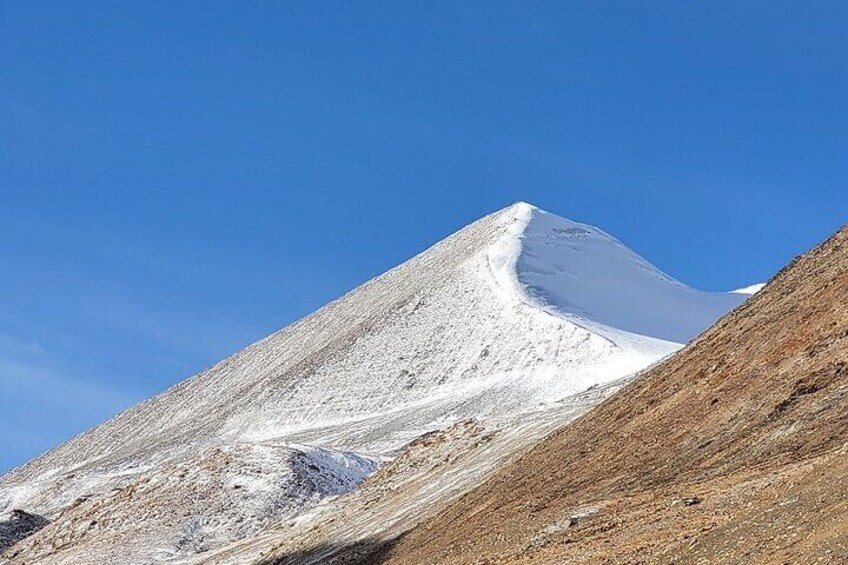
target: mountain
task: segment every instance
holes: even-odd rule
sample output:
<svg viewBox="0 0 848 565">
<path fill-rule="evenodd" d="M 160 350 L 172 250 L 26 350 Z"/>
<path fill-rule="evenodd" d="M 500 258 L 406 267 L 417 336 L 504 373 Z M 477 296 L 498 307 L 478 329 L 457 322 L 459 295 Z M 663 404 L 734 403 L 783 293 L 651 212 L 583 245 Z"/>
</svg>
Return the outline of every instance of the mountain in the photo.
<svg viewBox="0 0 848 565">
<path fill-rule="evenodd" d="M 848 563 L 848 225 L 816 248 L 795 260 L 759 292 L 670 359 L 649 370 L 592 411 L 546 438 L 523 456 L 497 470 L 486 481 L 407 534 L 373 539 L 334 549 L 339 563 L 370 555 L 368 562 L 397 564 L 468 563 L 528 564 L 533 563 Z M 282 548 L 265 557 L 267 562 L 289 562 L 296 556 Z M 302 551 L 297 559 L 304 561 L 311 551 Z"/>
<path fill-rule="evenodd" d="M 698 292 L 656 269 L 613 237 L 596 228 L 551 215 L 523 202 L 482 218 L 415 257 L 307 316 L 151 399 L 136 406 L 0 478 L 0 512 L 21 511 L 50 520 L 50 524 L 5 551 L 4 558 L 13 563 L 138 563 L 200 560 L 228 544 L 253 537 L 264 528 L 283 523 L 293 535 L 315 522 L 381 497 L 375 484 L 402 484 L 407 501 L 394 507 L 378 527 L 410 527 L 412 515 L 421 516 L 469 489 L 501 463 L 619 389 L 629 376 L 665 357 L 746 298 L 747 294 Z M 346 528 L 350 536 L 374 532 L 375 524 L 360 516 Z"/>
</svg>

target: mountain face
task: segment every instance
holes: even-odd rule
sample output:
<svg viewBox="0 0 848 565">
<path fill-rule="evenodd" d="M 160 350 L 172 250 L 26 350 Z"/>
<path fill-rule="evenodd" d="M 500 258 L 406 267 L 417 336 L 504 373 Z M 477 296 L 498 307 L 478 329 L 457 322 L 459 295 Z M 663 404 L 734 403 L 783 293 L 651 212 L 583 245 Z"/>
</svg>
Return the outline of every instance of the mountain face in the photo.
<svg viewBox="0 0 848 565">
<path fill-rule="evenodd" d="M 512 563 L 848 563 L 848 248 L 848 226 L 827 241 L 791 263 L 762 290 L 674 356 L 650 370 L 578 420 L 558 430 L 431 519 L 402 536 L 378 538 L 335 550 L 339 561 L 369 554 L 371 563 L 413 564 Z M 294 556 L 282 549 L 268 556 L 267 562 L 287 562 Z"/>
<path fill-rule="evenodd" d="M 12 563 L 134 563 L 199 561 L 214 554 L 226 561 L 226 545 L 258 535 L 263 528 L 285 527 L 293 540 L 318 522 L 345 515 L 345 535 L 362 538 L 379 529 L 404 527 L 475 485 L 497 465 L 619 389 L 628 377 L 668 355 L 747 297 L 741 293 L 701 293 L 667 276 L 602 230 L 554 216 L 521 202 L 475 222 L 417 256 L 203 372 L 113 418 L 0 478 L 0 512 L 22 511 L 47 518 L 52 523 L 6 550 L 2 557 Z M 391 501 L 386 484 L 405 494 L 405 502 L 392 505 L 378 526 L 358 511 Z"/>
</svg>

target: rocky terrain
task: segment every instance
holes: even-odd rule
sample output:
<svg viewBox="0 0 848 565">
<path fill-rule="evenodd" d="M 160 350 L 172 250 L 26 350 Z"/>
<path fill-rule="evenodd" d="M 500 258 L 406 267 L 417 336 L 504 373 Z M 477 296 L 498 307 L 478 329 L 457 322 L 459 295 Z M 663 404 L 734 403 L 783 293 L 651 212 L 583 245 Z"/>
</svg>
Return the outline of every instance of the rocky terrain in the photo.
<svg viewBox="0 0 848 565">
<path fill-rule="evenodd" d="M 512 564 L 533 563 L 848 563 L 848 312 L 848 226 L 820 246 L 793 261 L 761 291 L 667 361 L 650 370 L 583 417 L 557 431 L 432 518 L 403 535 L 378 537 L 333 549 L 337 562 Z M 266 563 L 308 559 L 309 549 L 296 554 L 282 550 L 265 557 Z"/>
<path fill-rule="evenodd" d="M 24 511 L 15 509 L 0 517 L 0 551 L 15 544 L 18 541 L 33 534 L 46 526 L 48 522 L 44 517 L 28 513 Z"/>
</svg>

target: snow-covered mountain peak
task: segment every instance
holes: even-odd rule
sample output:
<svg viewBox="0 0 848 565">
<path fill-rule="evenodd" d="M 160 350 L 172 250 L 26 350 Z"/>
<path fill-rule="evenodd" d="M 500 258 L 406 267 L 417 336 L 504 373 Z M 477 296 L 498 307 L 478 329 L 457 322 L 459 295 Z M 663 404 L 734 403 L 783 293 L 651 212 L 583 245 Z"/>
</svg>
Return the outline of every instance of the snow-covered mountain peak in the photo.
<svg viewBox="0 0 848 565">
<path fill-rule="evenodd" d="M 603 230 L 549 213 L 521 201 L 499 213 L 508 225 L 506 235 L 489 248 L 489 261 L 494 277 L 504 289 L 511 288 L 530 303 L 617 342 L 621 341 L 622 332 L 684 344 L 715 319 L 741 301 L 737 294 L 704 292 L 691 288 L 663 272 Z"/>
<path fill-rule="evenodd" d="M 157 485 L 106 531 L 77 544 L 78 562 L 143 562 L 183 558 L 190 553 L 228 543 L 267 523 L 307 509 L 324 497 L 357 487 L 363 475 L 425 433 L 471 419 L 499 434 L 498 449 L 487 449 L 472 471 L 448 483 L 459 492 L 487 469 L 553 426 L 577 415 L 621 385 L 624 379 L 671 353 L 746 296 L 699 292 L 669 277 L 602 230 L 550 214 L 521 201 L 470 224 L 416 256 L 258 342 L 0 478 L 0 513 L 17 508 L 55 521 L 43 536 L 60 536 L 93 519 L 88 510 L 105 507 L 102 524 L 119 515 L 107 508 L 115 496 L 127 496 L 141 484 Z M 209 505 L 184 506 L 180 501 L 198 500 L 220 487 L 227 489 Z M 91 508 L 74 509 L 74 500 L 91 495 Z M 244 516 L 244 497 L 263 510 Z M 144 511 L 152 516 L 139 525 L 131 518 Z"/>
<path fill-rule="evenodd" d="M 538 207 L 525 201 L 517 201 L 503 210 L 509 210 L 515 213 L 520 213 L 529 212 L 537 210 L 541 210 Z"/>
</svg>

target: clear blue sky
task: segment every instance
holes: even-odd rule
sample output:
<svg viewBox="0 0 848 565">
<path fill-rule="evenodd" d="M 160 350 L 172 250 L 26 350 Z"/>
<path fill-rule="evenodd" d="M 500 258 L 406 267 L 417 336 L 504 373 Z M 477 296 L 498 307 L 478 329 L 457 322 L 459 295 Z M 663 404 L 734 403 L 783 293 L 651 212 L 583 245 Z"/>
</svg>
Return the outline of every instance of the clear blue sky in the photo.
<svg viewBox="0 0 848 565">
<path fill-rule="evenodd" d="M 519 199 L 608 230 L 666 271 L 694 286 L 715 291 L 764 280 L 794 256 L 825 237 L 848 219 L 848 5 L 843 2 L 288 2 L 270 3 L 168 2 L 6 2 L 0 3 L 0 470 L 8 468 L 189 375 L 416 253 L 475 218 Z"/>
</svg>

